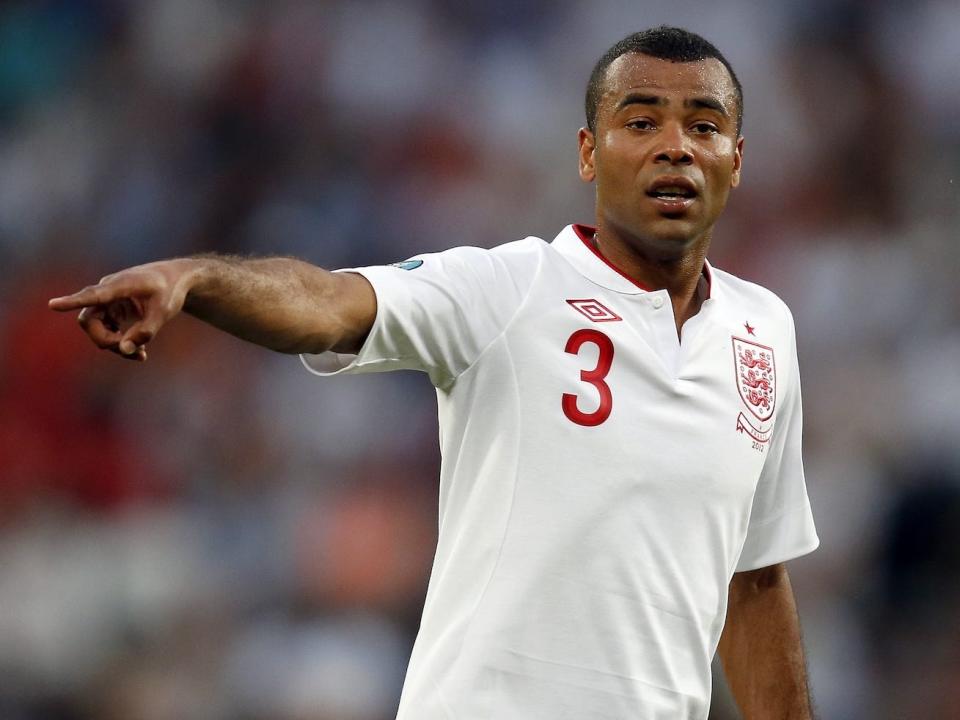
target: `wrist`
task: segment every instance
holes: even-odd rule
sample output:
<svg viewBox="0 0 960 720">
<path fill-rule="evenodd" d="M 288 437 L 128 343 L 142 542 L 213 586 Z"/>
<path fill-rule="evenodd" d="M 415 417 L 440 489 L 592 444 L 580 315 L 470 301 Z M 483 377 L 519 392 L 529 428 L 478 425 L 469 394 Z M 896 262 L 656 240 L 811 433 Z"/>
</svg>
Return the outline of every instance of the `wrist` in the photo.
<svg viewBox="0 0 960 720">
<path fill-rule="evenodd" d="M 211 257 L 173 259 L 176 291 L 183 299 L 183 309 L 189 312 L 202 302 L 204 298 L 214 293 L 216 289 L 220 261 Z"/>
</svg>

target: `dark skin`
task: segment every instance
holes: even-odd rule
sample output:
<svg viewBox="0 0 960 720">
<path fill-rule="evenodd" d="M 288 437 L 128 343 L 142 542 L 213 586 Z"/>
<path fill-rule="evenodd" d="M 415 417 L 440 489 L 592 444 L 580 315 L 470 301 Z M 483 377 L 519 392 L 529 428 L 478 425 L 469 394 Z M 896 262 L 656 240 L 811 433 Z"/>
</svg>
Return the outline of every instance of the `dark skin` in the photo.
<svg viewBox="0 0 960 720">
<path fill-rule="evenodd" d="M 596 248 L 621 271 L 648 288 L 669 291 L 679 338 L 683 324 L 698 312 L 707 292 L 702 272 L 716 222 L 725 207 L 731 190 L 739 185 L 743 148 L 737 125 L 738 108 L 734 84 L 724 65 L 715 59 L 679 64 L 639 54 L 626 54 L 609 66 L 593 132 L 584 127 L 579 132 L 579 177 L 596 185 Z M 718 651 L 732 692 L 746 720 L 811 720 L 811 713 L 796 606 L 785 565 L 781 563 L 733 575 L 728 590 L 728 612 Z M 693 196 L 684 202 L 664 202 L 648 194 L 657 183 L 682 184 Z"/>
<path fill-rule="evenodd" d="M 706 293 L 701 274 L 716 222 L 725 207 L 730 190 L 739 184 L 744 139 L 738 135 L 736 94 L 730 75 L 717 59 L 679 64 L 639 54 L 627 54 L 614 61 L 607 70 L 604 92 L 598 107 L 594 133 L 586 127 L 579 130 L 579 173 L 584 182 L 596 182 L 597 248 L 619 269 L 649 288 L 669 290 L 679 335 L 683 323 L 698 312 Z M 696 195 L 686 207 L 675 208 L 647 195 L 653 183 L 672 178 L 685 182 Z"/>
<path fill-rule="evenodd" d="M 701 275 L 715 223 L 725 206 L 730 190 L 739 183 L 743 144 L 737 129 L 737 106 L 732 81 L 719 60 L 674 63 L 631 53 L 610 64 L 594 132 L 581 128 L 579 135 L 580 177 L 597 185 L 597 248 L 617 267 L 646 287 L 669 290 L 679 335 L 684 322 L 699 311 L 706 289 Z M 49 301 L 56 311 L 80 311 L 77 321 L 97 346 L 131 360 L 146 361 L 146 348 L 166 323 L 184 311 L 240 338 L 286 353 L 358 352 L 375 320 L 377 304 L 372 286 L 359 274 L 329 272 L 293 258 L 248 259 L 211 256 L 160 261 L 123 270 L 73 294 Z M 797 615 L 786 569 L 779 564 L 733 575 L 729 588 L 727 618 L 718 649 L 732 690 L 746 720 L 807 720 L 811 717 Z M 678 186 L 691 197 L 669 200 L 649 195 L 656 183 Z"/>
<path fill-rule="evenodd" d="M 811 720 L 813 716 L 807 683 L 804 653 L 794 595 L 785 564 L 779 563 L 755 570 L 735 573 L 729 586 L 727 616 L 717 650 L 730 688 L 745 720 Z"/>
</svg>

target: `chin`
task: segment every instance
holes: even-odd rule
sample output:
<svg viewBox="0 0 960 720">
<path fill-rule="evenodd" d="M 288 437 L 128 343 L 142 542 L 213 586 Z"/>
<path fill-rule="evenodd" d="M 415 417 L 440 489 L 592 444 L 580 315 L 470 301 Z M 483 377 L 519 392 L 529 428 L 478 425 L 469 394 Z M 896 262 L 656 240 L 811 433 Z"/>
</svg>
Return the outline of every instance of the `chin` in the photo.
<svg viewBox="0 0 960 720">
<path fill-rule="evenodd" d="M 701 242 L 707 234 L 708 228 L 704 228 L 703 221 L 685 214 L 678 217 L 666 217 L 658 214 L 641 216 L 632 215 L 620 221 L 607 217 L 607 223 L 618 229 L 620 236 L 642 255 L 656 260 L 675 260 L 687 254 Z"/>
<path fill-rule="evenodd" d="M 703 235 L 702 230 L 692 224 L 681 219 L 662 219 L 648 227 L 642 236 L 650 249 L 664 255 L 674 255 L 678 256 L 684 254 L 697 245 Z"/>
</svg>

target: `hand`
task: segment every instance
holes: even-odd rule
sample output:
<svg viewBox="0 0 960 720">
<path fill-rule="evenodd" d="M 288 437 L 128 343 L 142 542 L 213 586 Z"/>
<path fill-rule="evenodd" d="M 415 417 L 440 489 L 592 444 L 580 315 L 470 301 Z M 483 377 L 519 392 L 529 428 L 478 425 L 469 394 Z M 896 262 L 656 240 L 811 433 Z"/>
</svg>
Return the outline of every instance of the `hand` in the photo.
<svg viewBox="0 0 960 720">
<path fill-rule="evenodd" d="M 148 359 L 145 346 L 154 338 L 161 327 L 180 312 L 185 301 L 193 273 L 194 262 L 189 260 L 169 260 L 134 267 L 104 277 L 97 285 L 89 286 L 71 295 L 52 299 L 47 303 L 51 309 L 62 312 L 80 309 L 78 321 L 83 330 L 99 348 L 109 350 L 125 358 L 142 362 Z"/>
</svg>

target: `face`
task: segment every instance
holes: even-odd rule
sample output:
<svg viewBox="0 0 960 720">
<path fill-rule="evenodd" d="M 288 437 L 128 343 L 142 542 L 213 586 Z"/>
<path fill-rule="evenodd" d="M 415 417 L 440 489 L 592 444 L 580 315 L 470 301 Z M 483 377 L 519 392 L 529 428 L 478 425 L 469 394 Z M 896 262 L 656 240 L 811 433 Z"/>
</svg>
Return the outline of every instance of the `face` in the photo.
<svg viewBox="0 0 960 720">
<path fill-rule="evenodd" d="M 739 184 L 743 140 L 737 136 L 737 102 L 732 80 L 724 65 L 715 59 L 679 64 L 639 54 L 627 54 L 614 61 L 607 70 L 604 92 L 598 105 L 595 134 L 585 128 L 580 130 L 580 174 L 583 181 L 596 182 L 598 222 L 641 250 L 664 258 L 679 257 L 699 242 L 708 240 L 715 222 L 726 204 L 730 189 Z"/>
</svg>

